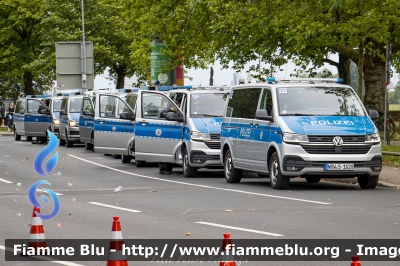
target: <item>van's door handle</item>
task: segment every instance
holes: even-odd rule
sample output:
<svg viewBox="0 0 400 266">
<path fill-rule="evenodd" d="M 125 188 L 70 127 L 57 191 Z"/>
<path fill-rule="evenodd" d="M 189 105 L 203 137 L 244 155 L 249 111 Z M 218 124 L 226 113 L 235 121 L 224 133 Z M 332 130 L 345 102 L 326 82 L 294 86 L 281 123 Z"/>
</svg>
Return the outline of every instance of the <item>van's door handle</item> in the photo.
<svg viewBox="0 0 400 266">
<path fill-rule="evenodd" d="M 146 125 L 148 122 L 144 120 L 143 120 L 140 122 L 142 125 Z"/>
<path fill-rule="evenodd" d="M 104 119 L 98 119 L 97 121 L 102 124 L 104 121 Z"/>
<path fill-rule="evenodd" d="M 253 125 L 253 123 L 250 123 L 251 128 Z"/>
<path fill-rule="evenodd" d="M 257 123 L 254 125 L 257 127 L 260 125 Z"/>
</svg>

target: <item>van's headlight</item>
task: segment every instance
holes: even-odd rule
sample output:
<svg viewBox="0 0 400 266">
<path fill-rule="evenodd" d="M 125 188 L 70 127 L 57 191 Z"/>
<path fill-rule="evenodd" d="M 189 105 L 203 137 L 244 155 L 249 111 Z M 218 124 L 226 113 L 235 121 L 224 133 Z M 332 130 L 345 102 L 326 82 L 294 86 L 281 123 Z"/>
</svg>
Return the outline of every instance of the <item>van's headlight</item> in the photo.
<svg viewBox="0 0 400 266">
<path fill-rule="evenodd" d="M 59 125 L 60 122 L 59 119 L 54 119 L 53 122 L 54 125 Z"/>
<path fill-rule="evenodd" d="M 76 121 L 70 120 L 69 122 L 69 126 L 73 127 L 77 126 L 77 122 Z"/>
<path fill-rule="evenodd" d="M 283 133 L 283 141 L 290 143 L 308 143 L 309 141 L 308 136 L 306 135 L 297 134 L 287 133 Z"/>
<path fill-rule="evenodd" d="M 366 139 L 364 140 L 368 143 L 380 143 L 381 141 L 379 133 L 373 133 L 375 134 L 367 135 L 366 134 Z"/>
<path fill-rule="evenodd" d="M 191 138 L 192 140 L 203 141 L 207 141 L 211 140 L 210 134 L 209 133 L 195 132 L 191 132 Z"/>
</svg>

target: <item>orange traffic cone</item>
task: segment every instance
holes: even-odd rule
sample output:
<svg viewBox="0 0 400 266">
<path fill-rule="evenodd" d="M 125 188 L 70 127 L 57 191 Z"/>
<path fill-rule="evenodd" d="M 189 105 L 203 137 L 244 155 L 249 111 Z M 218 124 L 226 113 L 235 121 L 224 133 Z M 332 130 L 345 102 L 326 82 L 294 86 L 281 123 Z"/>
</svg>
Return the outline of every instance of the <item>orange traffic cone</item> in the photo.
<svg viewBox="0 0 400 266">
<path fill-rule="evenodd" d="M 44 227 L 43 229 L 42 219 L 36 215 L 35 211 L 39 213 L 40 213 L 40 208 L 34 206 L 33 210 L 31 227 L 30 232 L 30 240 L 28 244 L 28 247 L 33 247 L 35 248 L 35 252 L 37 255 L 37 248 L 42 247 L 47 247 L 47 245 L 45 240 Z"/>
<path fill-rule="evenodd" d="M 128 266 L 127 260 L 125 255 L 122 254 L 122 247 L 124 243 L 122 234 L 121 229 L 120 221 L 118 216 L 114 216 L 113 219 L 114 219 L 112 227 L 112 235 L 110 243 L 110 251 L 107 263 L 107 266 Z"/>
<path fill-rule="evenodd" d="M 223 241 L 222 250 L 223 252 L 221 257 L 220 266 L 236 266 L 236 265 L 233 254 L 232 253 L 232 247 L 227 247 L 228 244 L 232 244 L 230 236 L 230 233 L 225 233 L 223 234 L 224 238 Z"/>
<path fill-rule="evenodd" d="M 352 259 L 351 266 L 361 266 L 361 264 L 359 260 L 361 258 L 358 256 L 352 256 L 351 259 Z"/>
</svg>

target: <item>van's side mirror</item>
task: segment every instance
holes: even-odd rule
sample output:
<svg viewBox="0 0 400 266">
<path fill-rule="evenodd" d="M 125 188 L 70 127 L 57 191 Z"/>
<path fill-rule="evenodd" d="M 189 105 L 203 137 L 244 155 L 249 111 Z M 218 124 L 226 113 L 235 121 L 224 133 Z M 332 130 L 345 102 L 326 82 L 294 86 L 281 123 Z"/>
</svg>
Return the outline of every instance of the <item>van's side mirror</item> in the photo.
<svg viewBox="0 0 400 266">
<path fill-rule="evenodd" d="M 25 113 L 24 110 L 20 110 L 19 113 L 20 114 L 24 114 Z"/>
<path fill-rule="evenodd" d="M 268 113 L 265 109 L 261 109 L 256 111 L 256 119 L 269 121 L 273 121 L 273 117 L 268 115 Z"/>
<path fill-rule="evenodd" d="M 379 118 L 379 114 L 377 110 L 369 109 L 371 110 L 368 110 L 369 117 L 373 120 L 377 119 Z"/>
<path fill-rule="evenodd" d="M 67 115 L 67 114 L 65 110 L 60 110 L 60 115 Z"/>
<path fill-rule="evenodd" d="M 121 114 L 120 112 L 120 118 L 123 119 L 134 121 L 135 121 L 135 113 L 122 112 Z"/>
<path fill-rule="evenodd" d="M 172 121 L 183 122 L 183 117 L 178 114 L 177 112 L 168 112 L 166 115 L 166 120 L 168 121 Z"/>
<path fill-rule="evenodd" d="M 83 115 L 90 116 L 94 116 L 94 114 L 89 110 L 84 110 Z"/>
</svg>

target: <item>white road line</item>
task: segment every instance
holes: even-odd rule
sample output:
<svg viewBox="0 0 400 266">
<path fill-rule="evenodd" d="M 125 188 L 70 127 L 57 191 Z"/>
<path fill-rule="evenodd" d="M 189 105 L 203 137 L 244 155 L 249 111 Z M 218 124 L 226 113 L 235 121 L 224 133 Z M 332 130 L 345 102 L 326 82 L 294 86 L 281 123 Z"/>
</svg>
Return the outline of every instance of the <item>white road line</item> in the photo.
<svg viewBox="0 0 400 266">
<path fill-rule="evenodd" d="M 10 184 L 14 182 L 10 181 L 0 178 L 0 181 L 6 183 Z"/>
<path fill-rule="evenodd" d="M 107 166 L 94 162 L 69 154 L 67 155 L 71 157 L 88 163 L 89 163 L 105 168 L 119 172 L 127 174 L 144 178 L 156 180 L 173 183 L 191 186 L 206 188 L 218 190 L 227 191 L 246 194 L 267 197 L 282 199 L 291 200 L 295 201 L 306 202 L 325 205 L 329 205 L 333 203 L 331 203 L 315 201 L 286 197 L 266 194 L 258 193 L 251 192 L 238 190 L 221 188 L 203 185 L 195 184 L 165 179 L 143 175 L 133 173 L 114 168 Z"/>
<path fill-rule="evenodd" d="M 37 189 L 36 191 L 47 193 L 47 192 L 41 189 Z M 57 195 L 59 195 L 57 196 L 64 195 L 56 192 L 54 193 Z"/>
<path fill-rule="evenodd" d="M 200 224 L 212 226 L 217 227 L 225 228 L 229 229 L 242 231 L 254 233 L 267 235 L 274 236 L 284 236 L 284 235 L 273 233 L 263 231 L 248 229 L 244 228 L 236 227 L 225 225 L 218 224 L 205 222 L 196 222 L 194 223 Z"/>
<path fill-rule="evenodd" d="M 72 266 L 83 266 L 85 265 L 77 264 L 72 262 L 56 260 L 56 259 L 50 257 L 38 256 L 32 256 L 32 258 L 40 259 L 43 260 L 59 264 L 63 265 Z M 8 248 L 4 246 L 0 245 L 0 249 L 11 252 L 14 252 L 14 250 L 10 248 Z"/>
<path fill-rule="evenodd" d="M 125 211 L 137 213 L 142 212 L 140 211 L 131 209 L 123 208 L 111 205 L 104 204 L 96 202 L 89 202 L 87 203 L 92 204 L 105 207 L 112 208 L 120 210 L 124 210 Z"/>
</svg>

